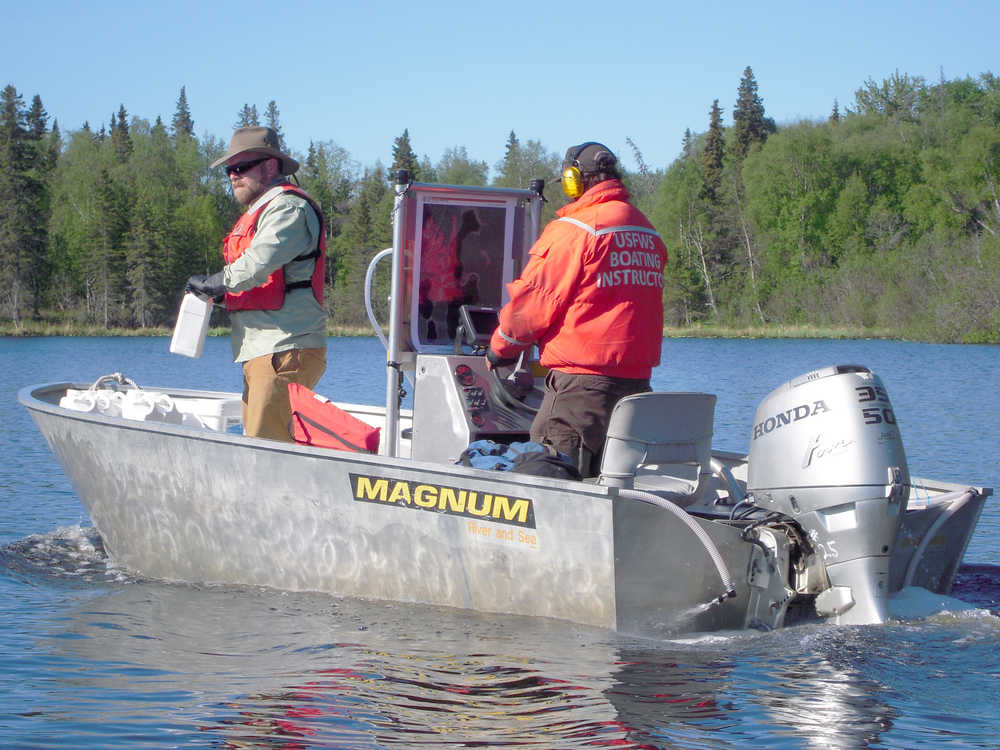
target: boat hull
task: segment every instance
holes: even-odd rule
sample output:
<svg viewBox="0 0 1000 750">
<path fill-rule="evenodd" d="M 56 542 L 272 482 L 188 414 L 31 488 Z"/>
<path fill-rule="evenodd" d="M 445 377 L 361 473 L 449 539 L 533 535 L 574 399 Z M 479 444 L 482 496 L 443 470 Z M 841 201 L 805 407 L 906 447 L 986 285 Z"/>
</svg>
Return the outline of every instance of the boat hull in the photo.
<svg viewBox="0 0 1000 750">
<path fill-rule="evenodd" d="M 911 499 L 910 507 L 904 515 L 893 554 L 890 570 L 890 591 L 896 591 L 909 586 L 917 586 L 945 595 L 950 594 L 955 576 L 991 490 L 978 487 L 970 487 L 915 478 L 914 483 L 919 489 Z"/>
<path fill-rule="evenodd" d="M 745 594 L 708 608 L 725 591 L 703 547 L 675 516 L 658 507 L 620 497 L 610 488 L 585 483 L 307 447 L 188 428 L 70 411 L 54 405 L 67 383 L 22 392 L 22 399 L 71 481 L 114 562 L 146 577 L 191 582 L 241 584 L 451 606 L 474 610 L 551 617 L 649 635 L 744 626 Z M 732 570 L 744 570 L 752 550 L 732 526 L 702 519 Z"/>
<path fill-rule="evenodd" d="M 181 582 L 231 584 L 448 606 L 480 611 L 556 618 L 653 637 L 736 628 L 781 626 L 790 596 L 787 541 L 778 543 L 769 562 L 760 557 L 761 542 L 742 534 L 746 522 L 729 521 L 728 493 L 745 483 L 746 457 L 719 451 L 715 456 L 727 468 L 713 476 L 713 488 L 687 514 L 659 498 L 593 483 L 493 471 L 401 457 L 352 453 L 245 437 L 222 431 L 76 411 L 57 405 L 72 384 L 58 383 L 23 389 L 19 395 L 76 490 L 114 563 L 140 576 Z M 905 513 L 891 557 L 889 591 L 912 585 L 947 594 L 990 489 L 919 480 L 923 498 Z M 173 389 L 174 400 L 196 399 L 199 404 L 231 402 L 233 395 Z M 360 417 L 376 421 L 383 416 L 370 407 L 354 407 Z"/>
</svg>

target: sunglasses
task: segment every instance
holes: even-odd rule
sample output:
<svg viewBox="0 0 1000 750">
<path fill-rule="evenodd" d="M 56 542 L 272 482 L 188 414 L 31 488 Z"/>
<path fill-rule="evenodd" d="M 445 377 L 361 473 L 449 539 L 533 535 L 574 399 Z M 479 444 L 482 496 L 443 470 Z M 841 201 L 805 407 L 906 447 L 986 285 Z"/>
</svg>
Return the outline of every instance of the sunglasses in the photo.
<svg viewBox="0 0 1000 750">
<path fill-rule="evenodd" d="M 226 175 L 230 176 L 234 174 L 241 175 L 273 157 L 263 157 L 253 160 L 247 161 L 232 165 L 227 165 L 225 168 Z"/>
</svg>

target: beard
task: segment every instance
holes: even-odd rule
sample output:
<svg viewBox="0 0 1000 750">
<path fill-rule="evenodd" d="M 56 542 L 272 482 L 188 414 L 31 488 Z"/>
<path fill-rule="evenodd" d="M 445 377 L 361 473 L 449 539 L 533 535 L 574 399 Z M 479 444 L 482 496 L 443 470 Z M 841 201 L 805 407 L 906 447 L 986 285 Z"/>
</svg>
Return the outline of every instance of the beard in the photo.
<svg viewBox="0 0 1000 750">
<path fill-rule="evenodd" d="M 253 201 L 263 193 L 263 189 L 258 185 L 251 185 L 244 183 L 237 187 L 233 186 L 233 193 L 236 199 L 242 206 L 246 207 L 253 203 Z"/>
</svg>

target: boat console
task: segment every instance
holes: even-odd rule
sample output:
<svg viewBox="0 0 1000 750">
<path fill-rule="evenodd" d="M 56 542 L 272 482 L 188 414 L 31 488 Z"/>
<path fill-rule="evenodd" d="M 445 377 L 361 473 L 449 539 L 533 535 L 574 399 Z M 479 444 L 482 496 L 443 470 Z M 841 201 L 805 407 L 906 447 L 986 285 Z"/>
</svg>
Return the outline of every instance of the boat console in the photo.
<svg viewBox="0 0 1000 750">
<path fill-rule="evenodd" d="M 540 393 L 531 380 L 525 386 L 525 378 L 532 379 L 530 373 L 524 370 L 516 371 L 506 377 L 487 368 L 485 357 L 480 355 L 448 355 L 426 354 L 417 357 L 412 431 L 411 456 L 415 459 L 453 463 L 472 441 L 486 439 L 506 443 L 526 440 L 534 412 L 529 403 L 540 403 Z"/>
<path fill-rule="evenodd" d="M 417 355 L 415 371 L 414 416 L 412 431 L 411 458 L 452 463 L 472 441 L 487 439 L 502 443 L 527 440 L 531 423 L 543 395 L 531 370 L 520 362 L 512 367 L 488 369 L 485 357 L 491 335 L 498 324 L 498 310 L 492 307 L 462 305 L 452 354 L 423 353 Z"/>
<path fill-rule="evenodd" d="M 506 443 L 527 439 L 529 426 L 542 396 L 527 365 L 498 372 L 487 368 L 484 354 L 497 323 L 497 311 L 507 301 L 506 285 L 519 276 L 540 229 L 543 180 L 526 189 L 453 186 L 411 182 L 405 170 L 397 175 L 387 349 L 386 425 L 383 442 L 385 455 L 397 456 L 399 436 L 395 433 L 404 377 L 410 381 L 414 394 L 410 456 L 420 460 L 453 463 L 472 441 L 484 438 Z"/>
</svg>

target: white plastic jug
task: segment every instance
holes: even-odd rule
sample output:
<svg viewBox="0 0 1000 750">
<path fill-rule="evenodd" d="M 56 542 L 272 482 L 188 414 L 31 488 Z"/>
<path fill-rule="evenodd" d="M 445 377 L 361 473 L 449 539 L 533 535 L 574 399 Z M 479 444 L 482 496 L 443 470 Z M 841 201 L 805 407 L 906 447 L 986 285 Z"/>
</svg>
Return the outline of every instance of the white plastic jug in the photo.
<svg viewBox="0 0 1000 750">
<path fill-rule="evenodd" d="M 121 416 L 127 419 L 162 422 L 177 424 L 181 424 L 184 416 L 178 411 L 171 397 L 163 393 L 138 390 L 132 390 L 125 393 L 121 406 Z"/>
<path fill-rule="evenodd" d="M 123 393 L 101 390 L 84 390 L 68 389 L 65 395 L 60 399 L 59 406 L 76 411 L 93 412 L 108 416 L 122 416 Z"/>
<path fill-rule="evenodd" d="M 170 344 L 169 352 L 193 358 L 197 358 L 201 356 L 211 314 L 213 304 L 211 300 L 205 300 L 192 293 L 186 293 L 182 301 Z"/>
</svg>

